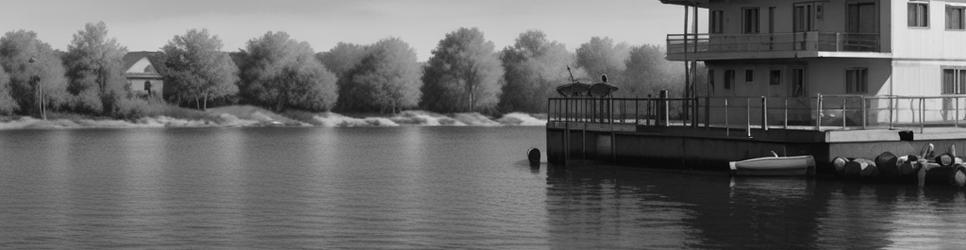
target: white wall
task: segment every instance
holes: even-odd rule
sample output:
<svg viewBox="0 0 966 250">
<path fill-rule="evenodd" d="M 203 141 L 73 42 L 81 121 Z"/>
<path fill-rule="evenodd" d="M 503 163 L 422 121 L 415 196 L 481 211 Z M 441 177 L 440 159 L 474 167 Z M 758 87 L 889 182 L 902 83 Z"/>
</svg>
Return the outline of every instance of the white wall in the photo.
<svg viewBox="0 0 966 250">
<path fill-rule="evenodd" d="M 901 59 L 947 59 L 966 60 L 966 30 L 946 30 L 945 15 L 945 9 L 947 4 L 966 6 L 966 2 L 959 1 L 937 0 L 929 0 L 929 28 L 923 28 L 909 27 L 907 21 L 908 9 L 907 4 L 909 0 L 891 0 L 894 7 L 891 11 L 893 17 L 891 30 L 894 35 L 893 44 L 893 57 Z"/>
</svg>

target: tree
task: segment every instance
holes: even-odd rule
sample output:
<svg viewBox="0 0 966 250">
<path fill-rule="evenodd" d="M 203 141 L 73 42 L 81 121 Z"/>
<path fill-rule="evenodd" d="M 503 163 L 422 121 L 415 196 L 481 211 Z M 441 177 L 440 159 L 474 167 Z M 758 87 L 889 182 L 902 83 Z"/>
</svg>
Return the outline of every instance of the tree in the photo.
<svg viewBox="0 0 966 250">
<path fill-rule="evenodd" d="M 104 21 L 96 24 L 90 23 L 85 25 L 84 29 L 75 34 L 64 59 L 69 82 L 67 91 L 76 97 L 72 105 L 75 110 L 99 113 L 106 111 L 110 112 L 115 109 L 114 104 L 118 98 L 125 97 L 125 88 L 127 81 L 123 74 L 123 57 L 127 53 L 126 48 L 120 46 L 116 39 L 107 37 L 108 30 Z"/>
<path fill-rule="evenodd" d="M 351 89 L 352 81 L 351 73 L 369 52 L 367 46 L 340 42 L 333 48 L 328 51 L 318 53 L 317 56 L 326 68 L 336 75 L 337 79 L 338 93 L 338 99 L 336 105 L 336 109 L 345 110 L 353 109 L 353 104 L 359 102 L 350 98 L 351 94 L 347 92 Z"/>
<path fill-rule="evenodd" d="M 252 102 L 266 106 L 277 111 L 281 111 L 287 108 L 295 108 L 313 111 L 323 111 L 331 109 L 338 97 L 335 74 L 326 69 L 316 57 L 314 52 L 308 43 L 295 41 L 286 32 L 268 32 L 262 37 L 250 40 L 247 46 L 247 50 L 243 51 L 245 64 L 241 66 L 242 72 L 241 88 L 243 97 Z"/>
<path fill-rule="evenodd" d="M 658 91 L 664 89 L 673 90 L 676 92 L 683 89 L 683 83 L 677 82 L 679 77 L 684 75 L 683 67 L 676 67 L 676 64 L 666 60 L 664 56 L 664 52 L 662 48 L 658 46 L 648 45 L 634 46 L 630 51 L 629 56 L 626 62 L 626 69 L 623 74 L 622 81 L 615 84 L 621 88 L 624 94 L 630 96 L 645 96 L 649 94 L 656 95 Z M 683 81 L 683 77 L 679 80 Z"/>
<path fill-rule="evenodd" d="M 7 115 L 11 114 L 15 111 L 19 109 L 17 103 L 10 94 L 10 78 L 8 74 L 0 66 L 0 114 Z"/>
<path fill-rule="evenodd" d="M 10 94 L 16 102 L 21 111 L 31 110 L 35 113 L 45 116 L 43 111 L 47 109 L 55 109 L 63 104 L 68 98 L 66 87 L 67 82 L 64 76 L 65 71 L 60 57 L 49 45 L 37 39 L 37 34 L 32 31 L 19 30 L 6 33 L 0 40 L 0 64 L 9 75 L 9 86 Z"/>
<path fill-rule="evenodd" d="M 175 102 L 182 104 L 186 102 L 194 101 L 195 107 L 199 109 L 206 110 L 208 100 L 220 98 L 236 94 L 238 90 L 236 83 L 238 79 L 238 69 L 227 52 L 222 52 L 222 41 L 216 36 L 210 35 L 206 29 L 201 30 L 193 29 L 188 31 L 183 35 L 177 35 L 162 48 L 164 54 L 165 81 L 173 89 L 172 98 Z"/>
<path fill-rule="evenodd" d="M 421 94 L 420 89 L 422 85 L 421 76 L 421 65 L 417 62 L 416 53 L 408 44 L 397 38 L 382 39 L 369 48 L 369 52 L 360 62 L 357 68 L 353 69 L 351 74 L 345 74 L 344 78 L 348 79 L 349 83 L 340 87 L 344 94 L 340 95 L 345 103 L 344 108 L 359 111 L 397 112 L 404 108 L 414 107 L 418 104 Z"/>
<path fill-rule="evenodd" d="M 482 110 L 492 110 L 497 103 L 501 92 L 501 79 L 504 73 L 498 57 L 494 50 L 493 43 L 484 39 L 484 34 L 477 28 L 461 28 L 456 31 L 449 33 L 442 39 L 434 50 L 422 77 L 424 84 L 422 88 L 423 97 L 420 105 L 432 111 L 445 112 L 470 112 Z"/>
<path fill-rule="evenodd" d="M 625 62 L 629 55 L 629 49 L 627 45 L 623 43 L 615 45 L 612 39 L 605 37 L 593 37 L 588 43 L 584 43 L 576 50 L 577 64 L 587 72 L 592 78 L 596 82 L 601 74 L 606 74 L 612 78 L 619 76 L 626 68 Z M 614 79 L 615 82 L 621 79 Z"/>
<path fill-rule="evenodd" d="M 357 66 L 368 53 L 366 46 L 340 42 L 333 48 L 325 52 L 320 52 L 317 56 L 324 66 L 342 80 L 344 75 Z"/>
<path fill-rule="evenodd" d="M 500 109 L 505 112 L 517 111 L 532 112 L 545 112 L 548 97 L 553 95 L 555 86 L 568 83 L 570 75 L 567 71 L 567 67 L 575 62 L 574 56 L 568 52 L 564 45 L 555 41 L 549 41 L 543 32 L 534 30 L 521 33 L 512 47 L 505 48 L 501 54 L 502 63 L 505 69 L 503 90 L 499 105 Z"/>
</svg>

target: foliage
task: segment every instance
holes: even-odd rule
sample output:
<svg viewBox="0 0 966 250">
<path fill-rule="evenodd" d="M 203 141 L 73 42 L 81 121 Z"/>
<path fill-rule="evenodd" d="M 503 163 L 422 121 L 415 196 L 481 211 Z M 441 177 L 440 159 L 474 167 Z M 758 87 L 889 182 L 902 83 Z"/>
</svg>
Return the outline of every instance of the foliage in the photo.
<svg viewBox="0 0 966 250">
<path fill-rule="evenodd" d="M 368 49 L 369 53 L 360 61 L 359 65 L 348 74 L 344 75 L 348 83 L 340 87 L 342 107 L 348 110 L 363 112 L 375 111 L 382 112 L 397 112 L 404 108 L 409 108 L 417 106 L 420 98 L 421 76 L 421 65 L 417 62 L 416 53 L 408 44 L 397 38 L 382 39 Z"/>
<path fill-rule="evenodd" d="M 569 52 L 564 45 L 555 41 L 549 41 L 544 33 L 540 31 L 528 31 L 520 34 L 513 46 L 505 48 L 500 56 L 505 69 L 503 90 L 499 105 L 501 111 L 506 112 L 520 111 L 527 112 L 545 112 L 548 97 L 554 95 L 554 87 L 570 82 L 567 67 L 575 62 L 574 55 Z"/>
<path fill-rule="evenodd" d="M 128 52 L 115 39 L 107 37 L 108 29 L 104 22 L 100 22 L 96 24 L 90 23 L 85 25 L 84 29 L 75 34 L 64 59 L 69 83 L 67 88 L 68 92 L 75 96 L 72 107 L 75 111 L 97 113 L 113 111 L 116 100 L 125 96 L 127 82 L 124 73 L 123 57 Z"/>
<path fill-rule="evenodd" d="M 629 55 L 629 48 L 625 43 L 615 44 L 611 38 L 592 37 L 590 41 L 581 45 L 576 51 L 577 64 L 592 77 L 593 82 L 598 82 L 600 74 L 606 74 L 616 82 L 621 80 L 616 78 L 626 69 L 625 62 Z"/>
<path fill-rule="evenodd" d="M 316 111 L 323 111 L 331 109 L 338 97 L 336 84 L 337 78 L 316 59 L 314 51 L 308 43 L 296 41 L 283 32 L 268 32 L 262 37 L 250 40 L 244 53 L 244 63 L 241 67 L 242 71 L 241 93 L 248 101 L 268 107 L 276 111 L 282 111 L 288 108 L 295 108 Z"/>
<path fill-rule="evenodd" d="M 9 76 L 9 93 L 16 102 L 15 108 L 19 107 L 23 113 L 39 113 L 39 105 L 41 100 L 45 103 L 46 109 L 55 110 L 69 99 L 66 89 L 67 80 L 64 76 L 65 71 L 59 55 L 47 44 L 37 39 L 37 34 L 32 31 L 19 30 L 6 33 L 0 40 L 0 64 Z M 43 98 L 38 98 L 40 91 L 43 91 Z"/>
<path fill-rule="evenodd" d="M 421 106 L 429 110 L 441 112 L 489 111 L 495 108 L 501 92 L 501 79 L 504 73 L 498 57 L 494 51 L 493 43 L 484 39 L 484 34 L 478 28 L 461 28 L 453 32 L 447 34 L 433 51 L 422 77 L 423 81 Z"/>
<path fill-rule="evenodd" d="M 227 53 L 221 51 L 223 44 L 217 36 L 210 35 L 207 30 L 200 30 L 193 29 L 188 31 L 183 35 L 177 35 L 162 48 L 165 54 L 164 63 L 166 88 L 172 89 L 171 98 L 176 103 L 182 104 L 194 101 L 195 107 L 203 110 L 207 108 L 208 101 L 233 95 L 239 91 L 235 83 L 238 81 L 238 69 Z"/>
<path fill-rule="evenodd" d="M 169 104 L 159 97 L 155 97 L 141 98 L 137 97 L 131 98 L 119 98 L 117 101 L 117 110 L 113 116 L 124 119 L 134 119 L 143 117 L 162 116 L 184 119 L 195 120 L 202 120 L 217 121 L 218 117 L 209 113 L 193 109 L 183 108 Z"/>
<path fill-rule="evenodd" d="M 10 91 L 10 78 L 8 74 L 0 66 L 0 115 L 7 115 L 11 114 L 19 108 L 18 104 L 16 102 L 11 95 Z"/>
<path fill-rule="evenodd" d="M 317 56 L 324 66 L 339 78 L 342 79 L 351 70 L 357 67 L 364 57 L 368 54 L 366 46 L 341 42 L 327 52 L 320 52 Z"/>
</svg>

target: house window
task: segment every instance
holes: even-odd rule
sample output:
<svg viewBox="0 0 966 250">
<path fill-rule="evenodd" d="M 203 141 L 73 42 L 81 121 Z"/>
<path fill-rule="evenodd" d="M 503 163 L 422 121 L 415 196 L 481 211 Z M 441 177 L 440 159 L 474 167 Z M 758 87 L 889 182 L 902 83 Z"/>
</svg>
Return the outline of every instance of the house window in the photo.
<svg viewBox="0 0 966 250">
<path fill-rule="evenodd" d="M 754 80 L 754 71 L 752 70 L 745 70 L 745 81 L 748 82 L 753 82 Z"/>
<path fill-rule="evenodd" d="M 966 94 L 966 69 L 944 69 L 942 79 L 943 83 L 942 88 L 942 94 Z"/>
<path fill-rule="evenodd" d="M 867 68 L 855 68 L 846 70 L 846 94 L 864 94 L 868 92 L 868 72 Z"/>
<path fill-rule="evenodd" d="M 735 70 L 727 70 L 725 71 L 724 80 L 724 89 L 732 89 L 735 79 Z"/>
<path fill-rule="evenodd" d="M 781 85 L 781 70 L 771 70 L 769 74 L 769 85 Z"/>
<path fill-rule="evenodd" d="M 742 8 L 743 16 L 742 18 L 743 22 L 743 33 L 759 33 L 759 24 L 760 26 L 759 17 L 759 8 Z"/>
<path fill-rule="evenodd" d="M 721 10 L 712 10 L 714 11 L 710 11 L 710 18 L 709 33 L 723 33 L 723 20 L 724 12 Z"/>
<path fill-rule="evenodd" d="M 962 30 L 966 29 L 966 20 L 964 20 L 964 13 L 966 13 L 966 6 L 956 6 L 946 5 L 946 29 L 953 30 Z"/>
<path fill-rule="evenodd" d="M 908 27 L 928 27 L 928 8 L 929 6 L 928 1 L 916 0 L 908 2 Z"/>
</svg>

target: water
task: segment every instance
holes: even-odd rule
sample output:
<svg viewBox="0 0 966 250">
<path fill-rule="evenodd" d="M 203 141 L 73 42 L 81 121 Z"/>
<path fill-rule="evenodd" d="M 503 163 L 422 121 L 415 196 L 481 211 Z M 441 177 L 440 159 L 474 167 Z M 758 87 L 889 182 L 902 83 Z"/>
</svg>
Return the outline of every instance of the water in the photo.
<svg viewBox="0 0 966 250">
<path fill-rule="evenodd" d="M 388 248 L 421 249 L 484 248 L 488 249 L 603 248 L 923 248 L 966 248 L 966 200 L 962 191 L 887 185 L 866 185 L 823 180 L 785 179 L 733 179 L 721 174 L 689 174 L 607 166 L 529 167 L 524 160 L 526 148 L 545 144 L 544 128 L 403 127 L 399 128 L 347 129 L 295 128 L 0 131 L 0 248 Z"/>
</svg>

